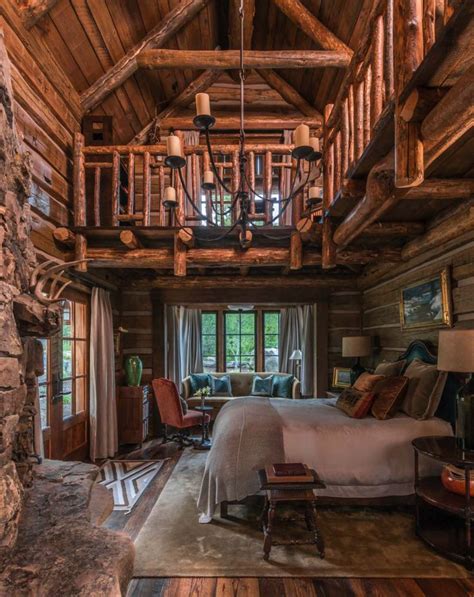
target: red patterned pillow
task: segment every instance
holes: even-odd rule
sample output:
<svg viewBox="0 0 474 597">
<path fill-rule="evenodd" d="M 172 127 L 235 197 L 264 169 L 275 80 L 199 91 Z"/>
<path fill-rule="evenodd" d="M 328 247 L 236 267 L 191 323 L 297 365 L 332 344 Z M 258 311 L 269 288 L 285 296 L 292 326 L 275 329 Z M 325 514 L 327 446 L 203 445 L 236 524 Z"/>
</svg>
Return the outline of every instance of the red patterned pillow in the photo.
<svg viewBox="0 0 474 597">
<path fill-rule="evenodd" d="M 352 387 L 344 390 L 339 397 L 336 403 L 336 407 L 343 411 L 349 416 L 353 418 L 363 418 L 367 415 L 371 408 L 376 395 L 372 392 L 362 392 Z"/>
<path fill-rule="evenodd" d="M 383 375 L 377 375 L 366 372 L 364 372 L 357 378 L 352 387 L 357 390 L 363 392 L 372 392 L 377 384 L 386 377 Z"/>
</svg>

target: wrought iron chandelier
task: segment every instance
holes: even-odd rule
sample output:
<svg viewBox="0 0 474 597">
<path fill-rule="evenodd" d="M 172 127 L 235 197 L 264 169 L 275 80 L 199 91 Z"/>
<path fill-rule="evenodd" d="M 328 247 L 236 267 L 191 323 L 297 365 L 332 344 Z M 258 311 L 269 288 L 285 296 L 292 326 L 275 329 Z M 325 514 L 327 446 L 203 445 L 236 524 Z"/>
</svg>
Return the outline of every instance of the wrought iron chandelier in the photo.
<svg viewBox="0 0 474 597">
<path fill-rule="evenodd" d="M 211 113 L 209 94 L 203 93 L 196 94 L 196 115 L 193 120 L 194 124 L 205 136 L 211 170 L 204 172 L 201 188 L 211 193 L 210 204 L 212 211 L 221 219 L 233 212 L 238 213 L 234 223 L 229 227 L 220 226 L 212 220 L 212 214 L 201 212 L 198 198 L 193 198 L 187 187 L 182 169 L 187 165 L 179 136 L 171 134 L 167 139 L 167 155 L 165 159 L 165 165 L 178 174 L 186 199 L 202 221 L 215 228 L 225 228 L 220 236 L 210 239 L 202 238 L 198 240 L 214 242 L 221 240 L 232 234 L 234 230 L 239 229 L 239 241 L 242 248 L 247 248 L 251 241 L 250 227 L 256 227 L 255 223 L 249 218 L 250 196 L 271 204 L 279 203 L 279 212 L 272 216 L 260 229 L 270 226 L 280 219 L 296 196 L 308 183 L 311 169 L 309 167 L 306 179 L 298 189 L 295 188 L 303 161 L 316 162 L 322 155 L 319 150 L 319 138 L 310 136 L 310 128 L 302 123 L 294 131 L 294 147 L 291 155 L 297 161 L 288 196 L 283 199 L 274 200 L 269 196 L 260 195 L 251 185 L 246 172 L 247 158 L 245 154 L 245 114 L 244 110 L 245 92 L 244 41 L 244 11 L 243 0 L 241 0 L 239 11 L 240 23 L 240 63 L 239 68 L 240 90 L 240 121 L 238 163 L 239 173 L 239 188 L 233 192 L 219 174 L 210 138 L 210 129 L 216 124 L 216 119 Z M 224 210 L 219 210 L 214 203 L 212 193 L 216 192 L 217 184 L 231 197 L 230 206 Z M 178 205 L 175 188 L 169 185 L 164 192 L 164 206 L 174 213 Z M 309 195 L 311 200 L 319 197 L 319 189 L 311 186 Z M 176 224 L 181 230 L 185 226 L 175 217 Z"/>
</svg>

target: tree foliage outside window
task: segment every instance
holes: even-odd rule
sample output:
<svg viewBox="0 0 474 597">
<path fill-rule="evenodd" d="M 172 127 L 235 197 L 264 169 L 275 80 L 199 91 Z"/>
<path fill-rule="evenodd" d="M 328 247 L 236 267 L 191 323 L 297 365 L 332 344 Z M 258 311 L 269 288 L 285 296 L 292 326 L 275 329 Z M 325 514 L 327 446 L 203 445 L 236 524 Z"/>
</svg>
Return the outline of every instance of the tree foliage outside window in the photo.
<svg viewBox="0 0 474 597">
<path fill-rule="evenodd" d="M 277 372 L 279 369 L 279 337 L 280 315 L 279 311 L 271 312 L 267 311 L 263 313 L 263 336 L 264 358 L 264 371 Z"/>
<path fill-rule="evenodd" d="M 225 312 L 225 371 L 255 371 L 256 325 L 255 312 Z"/>
<path fill-rule="evenodd" d="M 203 312 L 201 317 L 202 325 L 202 347 L 203 371 L 208 373 L 217 371 L 217 312 Z"/>
</svg>

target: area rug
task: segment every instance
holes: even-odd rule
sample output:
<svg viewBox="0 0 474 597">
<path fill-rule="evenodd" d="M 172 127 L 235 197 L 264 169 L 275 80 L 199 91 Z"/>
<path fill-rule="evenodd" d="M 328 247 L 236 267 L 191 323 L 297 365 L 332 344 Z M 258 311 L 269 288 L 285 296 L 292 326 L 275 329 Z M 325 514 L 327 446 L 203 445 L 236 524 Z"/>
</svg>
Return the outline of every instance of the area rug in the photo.
<svg viewBox="0 0 474 597">
<path fill-rule="evenodd" d="M 470 576 L 465 569 L 437 555 L 422 543 L 414 534 L 414 519 L 410 511 L 345 508 L 327 508 L 319 510 L 319 525 L 326 543 L 326 557 L 322 561 L 316 554 L 314 546 L 273 546 L 269 562 L 262 559 L 263 538 L 258 523 L 260 498 L 252 498 L 247 505 L 229 506 L 229 520 L 216 516 L 211 524 L 199 524 L 196 505 L 206 454 L 190 450 L 184 452 L 137 538 L 134 577 L 188 576 L 199 577 L 267 576 L 366 577 L 458 578 Z M 304 531 L 304 523 L 290 519 L 276 522 L 275 529 L 292 536 Z M 282 516 L 291 518 L 293 514 L 286 512 Z"/>
<path fill-rule="evenodd" d="M 114 510 L 129 513 L 136 504 L 144 492 L 163 465 L 164 460 L 157 460 L 149 461 L 139 460 L 135 461 L 117 460 L 109 460 L 100 468 L 97 482 L 103 485 L 112 492 L 114 501 Z"/>
</svg>

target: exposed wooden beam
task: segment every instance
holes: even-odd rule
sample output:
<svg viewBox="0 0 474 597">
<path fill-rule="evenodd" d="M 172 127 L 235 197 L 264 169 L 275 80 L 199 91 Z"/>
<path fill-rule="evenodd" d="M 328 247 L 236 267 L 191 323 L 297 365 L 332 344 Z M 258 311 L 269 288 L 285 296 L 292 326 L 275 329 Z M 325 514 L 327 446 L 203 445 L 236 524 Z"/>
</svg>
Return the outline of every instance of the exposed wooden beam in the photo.
<svg viewBox="0 0 474 597">
<path fill-rule="evenodd" d="M 141 248 L 142 245 L 132 230 L 122 230 L 119 236 L 122 243 L 129 249 L 136 249 Z"/>
<path fill-rule="evenodd" d="M 240 54 L 238 50 L 200 50 L 196 51 L 190 50 L 178 50 L 154 49 L 140 52 L 136 57 L 136 63 L 140 68 L 157 69 L 167 68 L 196 69 L 238 69 L 240 65 Z M 331 50 L 323 51 L 310 50 L 306 51 L 290 50 L 269 51 L 257 50 L 244 51 L 245 68 L 271 69 L 276 68 L 282 69 L 293 68 L 321 68 L 328 67 L 345 68 L 349 63 L 350 59 L 346 53 Z"/>
<path fill-rule="evenodd" d="M 21 0 L 19 3 L 17 0 L 17 9 L 20 15 L 26 29 L 30 29 L 44 16 L 57 4 L 58 0 Z"/>
<path fill-rule="evenodd" d="M 302 268 L 303 262 L 303 245 L 301 236 L 299 232 L 294 232 L 291 234 L 290 249 L 290 261 L 289 270 L 298 270 Z"/>
<path fill-rule="evenodd" d="M 262 77 L 267 84 L 280 94 L 283 99 L 296 108 L 304 115 L 310 117 L 317 117 L 322 119 L 321 113 L 315 108 L 292 87 L 289 83 L 273 70 L 269 69 L 265 69 L 261 70 L 258 70 L 258 74 Z"/>
<path fill-rule="evenodd" d="M 186 108 L 194 99 L 195 95 L 208 89 L 222 75 L 221 71 L 208 69 L 193 81 L 177 96 L 147 125 L 128 143 L 131 145 L 138 145 L 145 144 L 150 130 L 155 126 L 159 126 L 160 122 L 171 115 L 178 108 Z"/>
<path fill-rule="evenodd" d="M 181 241 L 180 237 L 176 233 L 174 243 L 174 275 L 178 277 L 185 277 L 187 269 L 187 248 L 185 244 Z"/>
<path fill-rule="evenodd" d="M 269 248 L 252 247 L 246 250 L 234 248 L 195 248 L 187 250 L 186 259 L 188 267 L 240 267 L 285 266 L 290 263 L 290 252 L 288 248 L 273 247 Z M 128 251 L 111 248 L 87 248 L 87 256 L 90 267 L 131 268 L 151 268 L 174 269 L 175 265 L 174 253 L 173 249 L 140 249 Z M 398 262 L 400 258 L 400 249 L 351 249 L 338 252 L 336 262 L 343 265 L 350 264 L 364 264 L 376 261 L 389 261 Z M 306 250 L 303 256 L 302 266 L 308 266 L 321 265 L 321 253 L 316 250 Z"/>
<path fill-rule="evenodd" d="M 64 227 L 58 227 L 53 230 L 52 234 L 55 240 L 61 244 L 70 247 L 75 247 L 75 242 L 76 236 L 74 232 L 68 228 Z"/>
<path fill-rule="evenodd" d="M 439 224 L 434 226 L 421 236 L 414 239 L 405 245 L 402 250 L 402 260 L 408 260 L 437 246 L 441 246 L 457 237 L 474 230 L 474 199 L 470 199 L 467 203 L 458 206 L 446 214 L 444 218 Z"/>
<path fill-rule="evenodd" d="M 161 47 L 195 16 L 206 4 L 209 0 L 183 0 L 174 8 L 137 44 L 126 53 L 120 60 L 81 95 L 81 102 L 85 111 L 91 110 L 99 104 L 115 89 L 124 83 L 138 69 L 137 58 L 144 50 Z"/>
<path fill-rule="evenodd" d="M 294 129 L 300 124 L 304 123 L 315 129 L 320 129 L 321 123 L 320 118 L 309 118 L 302 115 L 300 117 L 295 115 L 287 116 L 283 114 L 280 116 L 277 115 L 257 114 L 252 113 L 245 116 L 245 126 L 246 130 L 273 130 Z M 171 129 L 180 130 L 195 130 L 195 126 L 193 122 L 194 113 L 187 115 L 173 115 L 162 120 L 160 124 L 161 128 L 165 130 Z M 218 130 L 238 130 L 240 126 L 240 120 L 239 116 L 235 115 L 230 116 L 222 114 L 214 114 L 216 117 L 216 123 L 214 128 Z"/>
<path fill-rule="evenodd" d="M 329 50 L 334 50 L 345 53 L 351 58 L 353 53 L 351 49 L 334 34 L 318 19 L 298 0 L 272 0 L 276 5 L 289 19 L 311 39 L 322 48 Z"/>
<path fill-rule="evenodd" d="M 435 200 L 458 199 L 468 199 L 474 195 L 474 179 L 463 178 L 457 179 L 426 179 L 420 186 L 403 189 L 395 189 L 395 194 L 399 199 L 408 200 L 417 200 L 424 199 Z M 366 184 L 366 180 L 348 179 L 342 183 L 341 190 L 341 197 L 344 199 L 362 199 L 365 194 Z"/>
</svg>

